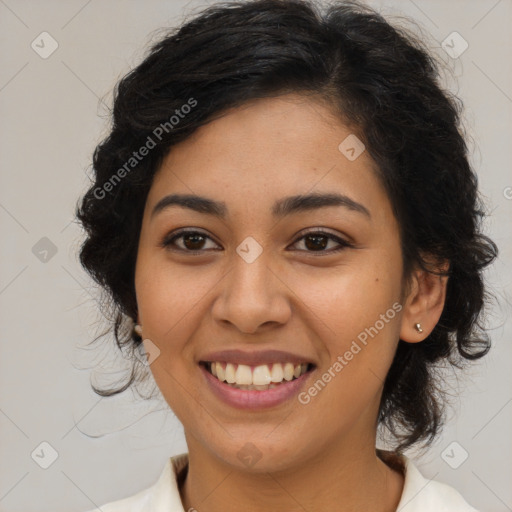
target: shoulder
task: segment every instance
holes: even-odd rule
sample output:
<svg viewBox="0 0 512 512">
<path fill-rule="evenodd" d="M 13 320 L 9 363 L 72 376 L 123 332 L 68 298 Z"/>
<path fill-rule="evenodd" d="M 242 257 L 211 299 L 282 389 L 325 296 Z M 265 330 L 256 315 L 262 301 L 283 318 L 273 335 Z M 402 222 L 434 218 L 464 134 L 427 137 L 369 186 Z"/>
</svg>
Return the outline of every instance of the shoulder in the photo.
<svg viewBox="0 0 512 512">
<path fill-rule="evenodd" d="M 188 458 L 188 454 L 184 453 L 176 456 L 170 457 L 167 461 L 156 483 L 150 487 L 128 497 L 112 502 L 104 504 L 86 512 L 168 512 L 171 510 L 174 512 L 181 512 L 183 511 L 178 484 L 178 480 L 187 466 Z"/>
<path fill-rule="evenodd" d="M 458 491 L 447 485 L 437 481 L 428 479 L 424 477 L 410 459 L 404 457 L 405 471 L 405 478 L 404 487 L 397 511 L 402 512 L 479 512 L 467 503 Z"/>
</svg>

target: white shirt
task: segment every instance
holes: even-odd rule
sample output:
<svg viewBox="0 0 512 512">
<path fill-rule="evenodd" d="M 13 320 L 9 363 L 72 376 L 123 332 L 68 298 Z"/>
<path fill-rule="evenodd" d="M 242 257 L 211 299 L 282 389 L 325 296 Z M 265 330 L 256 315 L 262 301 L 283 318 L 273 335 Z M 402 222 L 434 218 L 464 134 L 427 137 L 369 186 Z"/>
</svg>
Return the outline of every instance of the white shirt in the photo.
<svg viewBox="0 0 512 512">
<path fill-rule="evenodd" d="M 106 504 L 88 512 L 186 512 L 181 501 L 177 479 L 178 475 L 188 464 L 188 452 L 169 458 L 157 482 L 149 488 L 145 489 L 130 497 Z M 445 484 L 424 478 L 411 460 L 404 456 L 402 460 L 405 465 L 404 469 L 405 473 L 403 492 L 396 512 L 479 512 L 469 505 L 456 490 Z"/>
</svg>

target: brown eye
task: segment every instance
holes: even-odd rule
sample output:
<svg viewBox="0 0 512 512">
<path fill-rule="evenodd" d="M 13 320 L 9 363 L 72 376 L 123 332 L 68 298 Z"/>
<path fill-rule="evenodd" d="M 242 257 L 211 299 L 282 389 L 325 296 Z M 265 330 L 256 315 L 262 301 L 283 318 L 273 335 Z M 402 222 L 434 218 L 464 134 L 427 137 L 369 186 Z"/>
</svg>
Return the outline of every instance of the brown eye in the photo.
<svg viewBox="0 0 512 512">
<path fill-rule="evenodd" d="M 200 234 L 186 234 L 181 237 L 183 241 L 184 246 L 188 249 L 193 250 L 197 250 L 201 249 L 204 243 L 205 237 Z"/>
<path fill-rule="evenodd" d="M 161 243 L 161 247 L 176 251 L 194 253 L 199 253 L 203 251 L 215 249 L 205 247 L 208 240 L 213 241 L 210 237 L 201 232 L 192 230 L 184 230 L 166 237 Z M 340 251 L 348 247 L 355 247 L 351 243 L 330 233 L 322 231 L 315 231 L 306 234 L 297 240 L 294 244 L 295 245 L 304 239 L 305 252 L 311 253 L 330 254 Z M 332 249 L 326 250 L 330 242 L 334 242 L 339 246 Z M 178 240 L 182 240 L 180 244 L 176 243 Z"/>
<path fill-rule="evenodd" d="M 328 237 L 322 235 L 318 236 L 312 235 L 308 235 L 304 237 L 305 243 L 307 248 L 313 250 L 324 249 L 328 244 Z"/>
<path fill-rule="evenodd" d="M 207 240 L 212 240 L 210 237 L 201 232 L 189 230 L 185 230 L 174 234 L 170 237 L 165 237 L 160 245 L 165 248 L 172 248 L 172 250 L 176 250 L 184 252 L 196 252 L 206 250 L 204 246 Z M 182 243 L 177 245 L 176 241 L 181 239 Z"/>
<path fill-rule="evenodd" d="M 322 231 L 315 231 L 306 234 L 297 240 L 295 243 L 296 244 L 300 241 L 304 240 L 304 244 L 307 250 L 306 252 L 312 252 L 332 254 L 332 253 L 340 251 L 348 247 L 353 247 L 353 245 L 345 240 L 330 233 Z M 338 248 L 327 250 L 325 250 L 331 240 L 338 245 Z"/>
</svg>

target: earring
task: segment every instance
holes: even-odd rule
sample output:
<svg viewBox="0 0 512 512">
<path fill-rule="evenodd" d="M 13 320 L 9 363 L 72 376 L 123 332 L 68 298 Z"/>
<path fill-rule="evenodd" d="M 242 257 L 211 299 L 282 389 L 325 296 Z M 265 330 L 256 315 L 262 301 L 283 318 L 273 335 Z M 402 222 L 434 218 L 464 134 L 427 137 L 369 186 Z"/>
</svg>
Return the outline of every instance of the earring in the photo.
<svg viewBox="0 0 512 512">
<path fill-rule="evenodd" d="M 138 335 L 142 337 L 142 329 L 141 325 L 137 324 L 135 324 L 134 329 L 134 330 Z"/>
<path fill-rule="evenodd" d="M 415 327 L 415 328 L 418 333 L 422 333 L 423 331 L 422 327 L 421 329 L 421 325 L 420 323 L 416 323 L 414 327 Z"/>
</svg>

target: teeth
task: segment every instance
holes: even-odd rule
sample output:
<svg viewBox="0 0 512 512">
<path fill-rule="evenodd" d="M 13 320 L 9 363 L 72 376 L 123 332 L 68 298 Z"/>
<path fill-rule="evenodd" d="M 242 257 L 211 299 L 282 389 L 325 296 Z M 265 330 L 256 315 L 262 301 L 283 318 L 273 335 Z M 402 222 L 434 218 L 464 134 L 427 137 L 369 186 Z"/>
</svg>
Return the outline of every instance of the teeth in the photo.
<svg viewBox="0 0 512 512">
<path fill-rule="evenodd" d="M 216 367 L 216 375 L 219 380 L 222 381 L 226 380 L 225 377 L 225 372 L 223 368 L 221 363 L 217 362 L 215 363 Z"/>
<path fill-rule="evenodd" d="M 273 364 L 271 374 L 271 382 L 276 383 L 277 383 L 282 381 L 284 377 L 283 368 L 281 364 Z"/>
<path fill-rule="evenodd" d="M 241 389 L 250 389 L 263 390 L 270 389 L 285 381 L 290 381 L 303 375 L 308 370 L 308 364 L 304 363 L 295 365 L 292 363 L 275 363 L 271 365 L 260 365 L 252 368 L 248 365 L 216 362 L 208 363 L 208 368 L 212 374 L 219 379 Z"/>
<path fill-rule="evenodd" d="M 225 380 L 229 383 L 234 383 L 236 382 L 235 369 L 234 365 L 230 363 L 229 362 L 226 366 L 225 373 Z"/>
<path fill-rule="evenodd" d="M 253 384 L 252 374 L 250 366 L 240 364 L 237 368 L 235 376 L 236 384 L 243 385 L 249 385 Z"/>
<path fill-rule="evenodd" d="M 271 383 L 271 376 L 270 371 L 267 365 L 262 365 L 254 368 L 252 376 L 252 383 L 257 386 L 265 386 Z"/>
<path fill-rule="evenodd" d="M 291 363 L 286 363 L 284 367 L 284 378 L 286 381 L 290 381 L 293 379 L 294 373 L 294 365 Z"/>
</svg>

